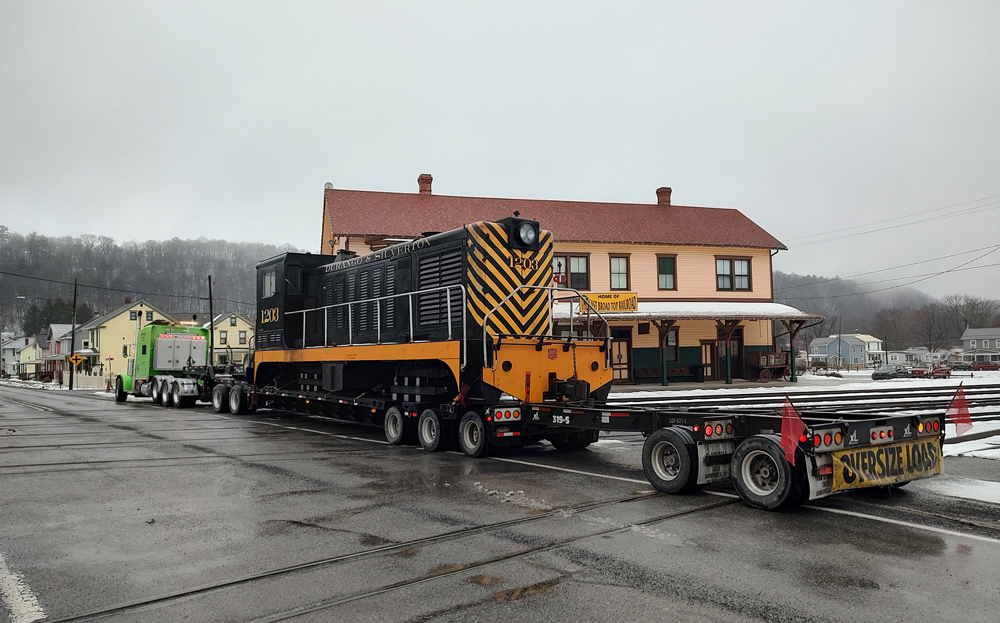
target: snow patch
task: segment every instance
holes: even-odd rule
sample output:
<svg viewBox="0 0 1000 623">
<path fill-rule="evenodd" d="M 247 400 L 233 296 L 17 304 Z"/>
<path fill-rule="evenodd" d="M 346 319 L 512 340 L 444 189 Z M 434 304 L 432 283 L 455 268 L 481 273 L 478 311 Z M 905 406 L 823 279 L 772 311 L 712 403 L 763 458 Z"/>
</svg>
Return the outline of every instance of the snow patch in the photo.
<svg viewBox="0 0 1000 623">
<path fill-rule="evenodd" d="M 976 500 L 1000 505 L 1000 482 L 985 481 L 974 479 L 944 476 L 921 483 L 921 487 L 942 495 L 959 498 Z"/>
</svg>

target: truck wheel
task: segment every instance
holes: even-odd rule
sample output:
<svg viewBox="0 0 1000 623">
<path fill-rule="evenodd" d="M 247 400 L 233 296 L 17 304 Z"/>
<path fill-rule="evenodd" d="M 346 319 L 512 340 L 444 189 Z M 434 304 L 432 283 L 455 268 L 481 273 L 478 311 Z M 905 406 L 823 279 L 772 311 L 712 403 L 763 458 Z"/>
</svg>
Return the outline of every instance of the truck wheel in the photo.
<svg viewBox="0 0 1000 623">
<path fill-rule="evenodd" d="M 153 404 L 161 404 L 163 399 L 161 391 L 160 383 L 154 379 L 151 383 L 151 396 Z"/>
<path fill-rule="evenodd" d="M 161 384 L 162 405 L 166 407 L 173 407 L 173 398 L 170 384 L 165 379 Z"/>
<path fill-rule="evenodd" d="M 229 411 L 228 394 L 229 396 L 229 386 L 221 383 L 214 386 L 212 393 L 212 404 L 213 410 L 217 413 L 224 413 Z"/>
<path fill-rule="evenodd" d="M 399 407 L 394 406 L 387 409 L 384 419 L 384 430 L 386 438 L 392 445 L 402 445 L 407 443 L 409 428 L 407 424 L 406 419 Z"/>
<path fill-rule="evenodd" d="M 176 408 L 183 408 L 187 406 L 187 402 L 186 397 L 182 396 L 180 392 L 181 390 L 180 383 L 176 382 L 172 384 L 171 393 L 173 406 Z"/>
<path fill-rule="evenodd" d="M 115 391 L 115 403 L 125 403 L 127 399 L 127 395 L 124 389 L 123 384 L 122 378 L 120 376 L 116 378 Z"/>
<path fill-rule="evenodd" d="M 461 419 L 458 430 L 458 439 L 461 450 L 468 456 L 475 458 L 488 457 L 493 447 L 488 439 L 486 426 L 481 415 L 473 411 L 469 411 Z"/>
<path fill-rule="evenodd" d="M 448 436 L 448 432 L 446 424 L 439 414 L 434 409 L 427 409 L 421 415 L 418 422 L 418 435 L 419 441 L 424 450 L 432 452 L 442 451 L 446 449 Z"/>
<path fill-rule="evenodd" d="M 247 410 L 247 397 L 241 385 L 235 385 L 230 388 L 229 395 L 229 408 L 230 412 L 236 415 L 246 414 Z"/>
<path fill-rule="evenodd" d="M 697 488 L 698 471 L 697 466 L 697 447 L 690 433 L 685 429 L 677 427 L 656 430 L 648 436 L 643 446 L 642 457 L 643 469 L 647 478 L 656 489 L 664 493 L 673 494 L 689 492 Z"/>
<path fill-rule="evenodd" d="M 735 489 L 745 503 L 754 508 L 772 511 L 801 504 L 808 496 L 808 491 L 803 497 L 803 487 L 808 487 L 805 476 L 805 455 L 797 449 L 795 468 L 786 460 L 784 449 L 780 447 L 780 438 L 775 435 L 755 435 L 746 440 L 738 446 L 731 460 L 731 476 Z"/>
</svg>

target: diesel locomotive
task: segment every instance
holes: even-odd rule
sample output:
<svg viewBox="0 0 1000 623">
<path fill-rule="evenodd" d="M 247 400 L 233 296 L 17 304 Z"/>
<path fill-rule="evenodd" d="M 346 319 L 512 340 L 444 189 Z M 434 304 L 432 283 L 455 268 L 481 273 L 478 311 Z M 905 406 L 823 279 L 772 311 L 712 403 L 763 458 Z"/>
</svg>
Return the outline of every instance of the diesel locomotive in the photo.
<svg viewBox="0 0 1000 623">
<path fill-rule="evenodd" d="M 597 439 L 597 431 L 543 425 L 530 422 L 520 403 L 592 404 L 606 400 L 612 378 L 607 326 L 596 315 L 584 322 L 605 326 L 595 331 L 559 331 L 553 320 L 553 306 L 580 295 L 573 290 L 552 288 L 553 236 L 533 220 L 513 216 L 494 222 L 477 222 L 451 231 L 429 235 L 361 256 L 343 251 L 334 256 L 288 253 L 261 262 L 257 268 L 257 325 L 255 349 L 245 385 L 222 386 L 212 404 L 237 412 L 256 406 L 272 406 L 384 426 L 388 441 L 399 444 L 415 437 L 428 450 L 442 450 L 456 438 L 462 450 L 473 457 L 487 454 L 491 446 L 522 443 L 530 438 L 546 437 L 558 447 L 580 448 Z"/>
</svg>

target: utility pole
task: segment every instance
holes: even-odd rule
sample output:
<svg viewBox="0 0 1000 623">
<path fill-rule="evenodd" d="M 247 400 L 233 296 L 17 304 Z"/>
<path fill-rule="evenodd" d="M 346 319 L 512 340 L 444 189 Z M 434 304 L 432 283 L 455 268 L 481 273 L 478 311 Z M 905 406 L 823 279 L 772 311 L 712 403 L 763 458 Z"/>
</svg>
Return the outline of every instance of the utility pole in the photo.
<svg viewBox="0 0 1000 623">
<path fill-rule="evenodd" d="M 73 313 L 71 323 L 71 333 L 70 356 L 71 358 L 75 353 L 75 329 L 77 321 L 76 313 L 77 303 L 77 279 L 74 277 Z M 69 389 L 71 392 L 74 388 L 74 380 L 75 364 L 70 360 L 69 383 Z"/>
<path fill-rule="evenodd" d="M 838 360 L 837 369 L 839 372 L 842 359 L 843 359 L 842 354 L 842 315 L 839 320 L 838 339 Z"/>
<path fill-rule="evenodd" d="M 214 356 L 214 341 L 215 337 L 214 320 L 214 312 L 212 290 L 212 277 L 210 274 L 208 277 L 209 300 L 210 310 L 210 330 L 209 353 L 209 365 L 213 367 L 215 363 Z"/>
</svg>

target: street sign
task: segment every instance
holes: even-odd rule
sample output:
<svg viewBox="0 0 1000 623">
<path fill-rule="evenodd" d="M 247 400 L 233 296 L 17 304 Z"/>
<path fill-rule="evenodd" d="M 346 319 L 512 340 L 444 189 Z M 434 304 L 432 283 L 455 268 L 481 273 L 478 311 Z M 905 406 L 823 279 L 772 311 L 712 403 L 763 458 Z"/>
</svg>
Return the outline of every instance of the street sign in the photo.
<svg viewBox="0 0 1000 623">
<path fill-rule="evenodd" d="M 74 353 L 69 359 L 71 363 L 78 366 L 79 364 L 83 362 L 84 358 L 78 353 Z"/>
</svg>

